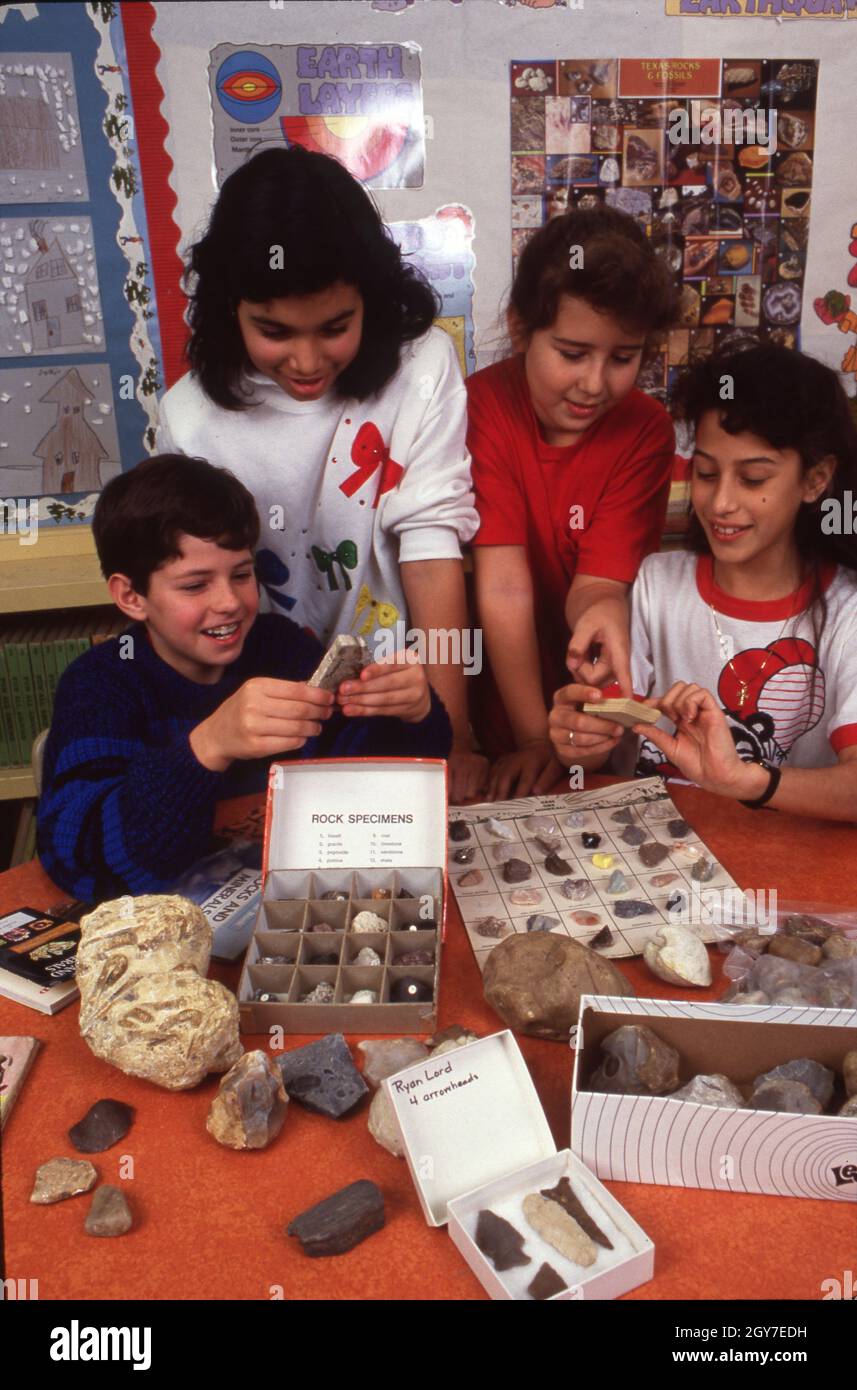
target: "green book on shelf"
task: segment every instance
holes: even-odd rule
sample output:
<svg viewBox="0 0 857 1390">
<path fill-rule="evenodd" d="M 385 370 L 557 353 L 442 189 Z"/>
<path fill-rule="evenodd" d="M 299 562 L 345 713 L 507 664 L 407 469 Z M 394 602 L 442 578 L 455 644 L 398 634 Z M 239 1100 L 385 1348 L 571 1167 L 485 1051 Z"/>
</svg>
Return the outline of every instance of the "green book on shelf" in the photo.
<svg viewBox="0 0 857 1390">
<path fill-rule="evenodd" d="M 40 730 L 48 728 L 51 720 L 52 702 L 45 659 L 46 639 L 49 625 L 43 620 L 29 646 L 29 657 L 33 678 L 37 722 Z"/>
<path fill-rule="evenodd" d="M 6 653 L 5 649 L 6 643 L 5 634 L 0 634 L 0 766 L 9 767 L 13 761 L 11 731 L 12 727 L 11 714 L 11 705 L 7 680 Z"/>
<path fill-rule="evenodd" d="M 29 760 L 29 747 L 26 741 L 22 695 L 22 677 L 20 661 L 20 639 L 22 631 L 21 625 L 11 627 L 7 635 L 5 649 L 12 726 L 14 733 L 12 766 L 22 766 Z"/>
<path fill-rule="evenodd" d="M 19 752 L 19 764 L 24 765 L 30 764 L 32 744 L 37 732 L 33 681 L 29 658 L 28 641 L 33 624 L 24 624 L 14 632 L 10 646 L 13 676 L 13 697 L 18 734 Z"/>
</svg>

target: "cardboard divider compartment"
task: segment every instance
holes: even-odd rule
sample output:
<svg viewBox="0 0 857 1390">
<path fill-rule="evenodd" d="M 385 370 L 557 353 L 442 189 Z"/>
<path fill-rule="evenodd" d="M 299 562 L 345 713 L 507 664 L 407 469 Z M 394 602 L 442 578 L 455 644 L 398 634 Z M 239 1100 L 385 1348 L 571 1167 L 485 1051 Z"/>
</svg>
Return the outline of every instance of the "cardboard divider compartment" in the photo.
<svg viewBox="0 0 857 1390">
<path fill-rule="evenodd" d="M 599 1062 L 601 1041 L 610 1033 L 625 1025 L 644 1025 L 678 1052 L 680 1086 L 701 1074 L 723 1073 L 748 1096 L 752 1080 L 782 1063 L 808 1057 L 833 1071 L 837 1079 L 834 1100 L 844 1101 L 840 1071 L 846 1053 L 857 1048 L 857 1011 L 796 1006 L 682 1003 L 664 1000 L 584 996 L 581 1001 L 572 1087 L 571 1148 L 597 1176 L 616 1180 L 857 1202 L 857 1182 L 845 1174 L 854 1167 L 857 1150 L 857 1117 L 718 1107 L 665 1097 L 591 1091 L 588 1083 Z"/>
<path fill-rule="evenodd" d="M 384 758 L 325 760 L 276 764 L 271 767 L 266 813 L 262 901 L 238 989 L 241 1032 L 263 1033 L 273 1026 L 303 1034 L 335 1032 L 382 1035 L 432 1032 L 436 1029 L 441 957 L 446 907 L 446 764 L 441 760 Z M 289 970 L 288 1000 L 267 1005 L 254 1000 L 256 971 L 278 969 Z M 423 981 L 433 991 L 430 1001 L 398 1003 L 390 999 L 390 986 L 406 975 Z M 333 985 L 334 997 L 330 1004 L 301 1002 L 321 979 Z M 411 949 L 433 951 L 431 963 L 401 964 L 400 957 Z M 354 931 L 353 924 L 360 912 L 370 913 L 381 921 L 375 930 Z M 350 996 L 362 988 L 378 991 L 379 1002 L 350 1004 Z M 368 946 L 378 954 L 381 964 L 357 966 L 356 955 Z M 257 963 L 262 956 L 287 957 L 288 965 L 260 967 Z"/>
</svg>

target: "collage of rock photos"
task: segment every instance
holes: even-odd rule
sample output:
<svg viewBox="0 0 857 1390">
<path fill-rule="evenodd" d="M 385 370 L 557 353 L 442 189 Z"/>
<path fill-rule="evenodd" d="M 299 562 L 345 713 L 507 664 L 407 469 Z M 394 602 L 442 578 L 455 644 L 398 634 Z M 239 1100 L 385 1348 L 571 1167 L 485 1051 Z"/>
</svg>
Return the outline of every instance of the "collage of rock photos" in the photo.
<svg viewBox="0 0 857 1390">
<path fill-rule="evenodd" d="M 680 287 L 679 326 L 666 335 L 659 352 L 643 370 L 637 384 L 667 405 L 680 368 L 714 350 L 765 339 L 798 348 L 812 194 L 818 61 L 734 59 L 609 59 L 518 61 L 511 63 L 511 186 L 513 259 L 515 263 L 531 231 L 573 207 L 614 206 L 637 218 Z"/>
<path fill-rule="evenodd" d="M 611 792 L 580 798 L 581 809 L 539 806 L 540 798 L 526 798 L 518 812 L 469 806 L 449 821 L 448 875 L 480 971 L 491 950 L 510 934 L 546 931 L 571 937 L 609 957 L 637 956 L 657 929 L 675 920 L 674 912 L 682 911 L 704 941 L 717 941 L 718 933 L 694 907 L 712 902 L 705 890 L 715 890 L 726 920 L 731 912 L 743 912 L 741 890 L 666 795 L 651 801 L 645 795 L 619 798 Z"/>
</svg>

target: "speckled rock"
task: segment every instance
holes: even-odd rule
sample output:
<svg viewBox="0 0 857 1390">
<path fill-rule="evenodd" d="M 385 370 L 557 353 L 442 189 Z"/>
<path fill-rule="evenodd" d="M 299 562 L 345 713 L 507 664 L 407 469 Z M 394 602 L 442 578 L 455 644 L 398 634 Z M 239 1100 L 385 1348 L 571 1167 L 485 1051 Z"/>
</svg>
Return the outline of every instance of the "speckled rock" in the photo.
<svg viewBox="0 0 857 1390">
<path fill-rule="evenodd" d="M 206 1122 L 206 1129 L 218 1143 L 236 1150 L 265 1148 L 279 1133 L 284 1123 L 288 1101 L 279 1067 L 261 1049 L 246 1053 L 220 1082 L 217 1095 L 213 1099 Z"/>
<path fill-rule="evenodd" d="M 55 1203 L 89 1191 L 94 1187 L 98 1180 L 98 1172 L 90 1161 L 59 1157 L 44 1162 L 36 1171 L 34 1185 L 30 1198 L 30 1202 L 41 1205 Z"/>
<path fill-rule="evenodd" d="M 370 933 L 386 933 L 389 929 L 389 922 L 377 914 L 367 910 L 363 910 L 355 915 L 350 924 L 350 931 L 357 934 Z"/>
<path fill-rule="evenodd" d="M 559 1204 L 539 1194 L 528 1194 L 523 1201 L 523 1211 L 528 1223 L 541 1237 L 549 1245 L 574 1263 L 584 1267 L 592 1266 L 597 1257 L 597 1248 L 592 1240 L 573 1217 Z"/>
<path fill-rule="evenodd" d="M 576 1024 L 580 999 L 583 994 L 631 995 L 633 991 L 625 976 L 610 962 L 573 939 L 550 933 L 515 934 L 502 941 L 489 955 L 483 974 L 483 985 L 486 999 L 508 1026 L 531 1035 L 567 1042 L 571 1025 Z"/>
</svg>

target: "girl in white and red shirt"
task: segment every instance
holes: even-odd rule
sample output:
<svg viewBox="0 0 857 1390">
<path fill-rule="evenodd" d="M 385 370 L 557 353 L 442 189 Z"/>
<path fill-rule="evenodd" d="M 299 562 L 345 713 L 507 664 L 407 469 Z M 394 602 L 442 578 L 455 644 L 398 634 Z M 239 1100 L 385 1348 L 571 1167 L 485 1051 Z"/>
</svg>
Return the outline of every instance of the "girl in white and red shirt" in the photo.
<svg viewBox="0 0 857 1390">
<path fill-rule="evenodd" d="M 852 499 L 857 496 L 857 431 L 835 372 L 801 353 L 765 344 L 746 352 L 704 362 L 686 374 L 677 399 L 681 415 L 696 427 L 691 489 L 693 551 L 653 555 L 643 563 L 632 594 L 632 682 L 675 728 L 638 726 L 637 773 L 680 777 L 751 806 L 768 805 L 791 813 L 857 821 L 857 537 L 853 536 Z M 551 715 L 551 736 L 558 758 L 592 769 L 601 765 L 620 741 L 616 726 L 580 712 L 579 704 L 601 698 L 598 691 L 574 684 L 558 692 Z"/>
</svg>

